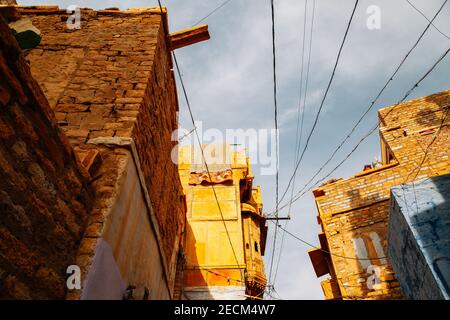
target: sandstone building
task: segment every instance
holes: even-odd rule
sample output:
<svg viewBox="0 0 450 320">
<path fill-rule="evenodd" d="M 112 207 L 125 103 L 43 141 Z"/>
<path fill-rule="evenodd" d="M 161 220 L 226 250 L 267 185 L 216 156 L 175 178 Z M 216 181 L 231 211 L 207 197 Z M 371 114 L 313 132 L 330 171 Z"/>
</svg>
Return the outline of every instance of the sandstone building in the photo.
<svg viewBox="0 0 450 320">
<path fill-rule="evenodd" d="M 267 230 L 266 221 L 262 214 L 262 204 L 260 186 L 253 186 L 254 177 L 251 171 L 250 161 L 244 150 L 234 150 L 230 145 L 208 145 L 203 148 L 208 168 L 206 168 L 199 147 L 183 146 L 179 148 L 179 168 L 181 180 L 187 199 L 187 222 L 185 238 L 185 266 L 183 272 L 183 282 L 182 299 L 231 299 L 235 300 L 252 299 L 262 299 L 267 283 L 264 271 L 263 257 L 265 249 Z"/>
<path fill-rule="evenodd" d="M 392 236 L 388 237 L 388 228 L 390 207 L 396 200 L 391 198 L 391 188 L 399 189 L 406 184 L 450 173 L 450 131 L 449 126 L 450 90 L 379 110 L 379 118 L 382 164 L 361 172 L 350 178 L 336 180 L 323 185 L 313 191 L 318 211 L 318 221 L 322 228 L 322 232 L 319 236 L 321 248 L 309 252 L 315 270 L 318 277 L 329 274 L 329 278 L 321 282 L 326 299 L 394 299 L 404 297 L 391 265 L 402 267 L 399 255 L 388 254 L 389 241 L 401 241 L 400 232 L 406 228 L 394 223 L 390 226 Z M 440 270 L 446 270 L 448 278 L 448 264 L 443 263 Z M 437 241 L 433 240 L 430 244 L 437 245 Z M 414 226 L 408 234 L 416 231 Z M 415 266 L 406 265 L 410 270 Z M 396 221 L 401 221 L 396 214 Z M 393 254 L 397 251 L 389 249 Z M 405 282 L 402 287 L 407 288 Z"/>
<path fill-rule="evenodd" d="M 174 299 L 179 297 L 176 287 L 185 228 L 186 204 L 177 166 L 171 160 L 171 152 L 177 142 L 171 140 L 172 132 L 177 129 L 178 102 L 171 55 L 172 50 L 209 38 L 206 26 L 172 34 L 168 34 L 167 13 L 159 8 L 136 9 L 124 11 L 113 9 L 96 11 L 82 8 L 80 28 L 68 28 L 69 13 L 55 6 L 0 7 L 0 106 L 0 220 L 0 298 L 25 299 L 33 298 L 46 299 L 121 299 L 125 297 L 139 299 Z M 41 33 L 42 40 L 37 47 L 21 52 L 7 24 L 24 19 Z M 66 288 L 67 268 L 70 264 L 81 267 L 82 288 L 70 290 Z"/>
</svg>

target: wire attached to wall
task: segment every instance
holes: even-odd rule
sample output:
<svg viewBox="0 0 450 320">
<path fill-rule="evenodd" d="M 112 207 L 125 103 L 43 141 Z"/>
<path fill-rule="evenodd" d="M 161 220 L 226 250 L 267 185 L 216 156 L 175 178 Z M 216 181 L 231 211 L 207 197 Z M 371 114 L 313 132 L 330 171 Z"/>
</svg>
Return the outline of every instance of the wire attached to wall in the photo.
<svg viewBox="0 0 450 320">
<path fill-rule="evenodd" d="M 435 142 L 439 136 L 441 132 L 449 113 L 450 109 L 448 107 L 445 112 L 443 112 L 440 125 L 434 136 L 432 140 L 429 144 L 424 152 L 424 155 L 420 163 L 417 167 L 410 171 L 408 175 L 403 183 L 404 184 L 408 182 L 409 178 L 413 172 L 416 172 L 412 180 L 413 181 L 416 179 L 422 168 L 428 156 L 429 151 L 431 147 Z"/>
<path fill-rule="evenodd" d="M 320 173 L 332 160 L 338 152 L 349 139 L 363 120 L 372 109 L 389 85 L 394 79 L 408 58 L 418 45 L 441 12 L 449 0 L 445 0 L 432 19 L 427 26 L 420 35 L 419 37 L 403 58 L 400 63 L 396 68 L 393 73 L 388 79 L 375 98 L 369 106 L 355 124 L 347 135 L 341 142 L 331 155 L 313 176 L 306 184 L 307 185 L 313 181 Z"/>
<path fill-rule="evenodd" d="M 275 189 L 276 197 L 276 208 L 275 215 L 277 223 L 275 226 L 272 253 L 270 262 L 269 281 L 270 283 L 272 274 L 274 258 L 276 246 L 277 235 L 278 215 L 279 193 L 279 160 L 278 121 L 278 115 L 277 92 L 276 53 L 275 22 L 275 15 L 274 0 L 271 0 L 271 10 L 272 32 L 272 45 L 273 79 L 274 117 L 275 128 L 276 136 L 275 142 L 276 146 L 275 150 L 276 154 L 276 191 Z"/>
<path fill-rule="evenodd" d="M 313 41 L 313 36 L 315 16 L 316 4 L 315 0 L 313 0 L 310 26 L 308 58 L 306 69 L 306 73 L 305 86 L 303 91 L 303 71 L 307 25 L 307 16 L 308 0 L 306 0 L 304 8 L 303 38 L 302 43 L 301 74 L 298 113 L 297 118 L 296 141 L 294 168 L 298 158 L 302 141 L 302 137 L 307 94 L 311 61 L 311 57 Z M 282 257 L 285 241 L 285 233 L 283 232 L 277 261 L 275 270 L 275 274 L 272 281 L 275 285 Z M 294 176 L 294 180 L 292 184 L 291 193 L 291 200 L 293 199 L 294 193 L 296 176 Z M 288 209 L 287 217 L 290 218 L 292 206 L 292 202 L 291 202 Z M 288 228 L 289 220 L 284 223 L 284 228 Z M 302 110 L 301 115 L 301 123 L 300 120 L 300 110 Z"/>
<path fill-rule="evenodd" d="M 286 195 L 293 180 L 293 176 L 297 173 L 304 156 L 308 148 L 310 140 L 317 126 L 320 115 L 329 92 L 335 76 L 336 72 L 342 53 L 345 44 L 349 33 L 350 28 L 356 12 L 358 6 L 359 0 L 356 0 L 349 20 L 347 25 L 343 40 L 342 40 L 336 60 L 333 69 L 331 76 L 322 99 L 317 113 L 314 120 L 313 125 L 308 135 L 306 142 L 296 166 L 293 174 L 292 174 L 287 187 L 280 200 L 281 203 Z M 276 204 L 279 205 L 279 203 Z"/>
<path fill-rule="evenodd" d="M 280 229 L 295 239 L 308 246 L 314 249 L 319 250 L 330 255 L 335 257 L 349 260 L 364 261 L 368 261 L 386 259 L 386 257 L 379 257 L 371 259 L 369 258 L 362 258 L 352 257 L 336 254 L 316 246 L 296 235 L 292 233 L 286 229 L 281 226 L 278 226 L 279 230 Z M 274 223 L 276 222 L 272 221 L 270 222 Z"/>
<path fill-rule="evenodd" d="M 351 156 L 359 147 L 362 143 L 364 141 L 376 131 L 378 127 L 378 123 L 366 134 L 346 156 L 343 160 L 324 177 L 315 182 L 311 187 L 307 189 L 309 183 L 305 184 L 301 190 L 297 192 L 296 196 L 293 200 L 293 203 L 297 201 L 316 186 L 332 175 L 340 166 L 348 160 Z M 450 48 L 448 48 L 438 59 L 428 71 L 410 88 L 402 99 L 396 104 L 386 113 L 385 117 L 389 115 L 393 111 L 412 94 L 412 93 L 434 70 L 444 59 L 450 52 Z M 279 209 L 280 210 L 285 208 L 290 204 L 288 203 L 281 206 Z M 274 213 L 269 213 L 268 216 L 272 215 Z"/>
<path fill-rule="evenodd" d="M 179 79 L 181 84 L 184 97 L 185 98 L 191 121 L 195 129 L 195 122 L 193 114 L 187 92 L 181 72 L 179 66 L 175 53 L 172 50 L 172 54 Z M 227 225 L 225 221 L 221 206 L 220 205 L 214 185 L 211 184 L 211 188 L 212 188 L 215 200 L 217 204 L 222 221 L 231 247 L 236 264 L 237 268 L 241 267 L 240 266 L 239 260 L 235 251 Z M 210 181 L 212 181 L 211 175 L 202 146 L 200 137 L 198 131 L 194 130 L 196 135 L 199 146 L 204 164 Z M 161 15 L 163 15 L 163 10 L 162 5 L 160 0 L 158 0 L 159 8 L 160 6 Z M 165 33 L 169 35 L 168 30 L 165 30 Z M 243 278 L 242 271 L 241 273 L 241 279 Z M 163 22 L 164 29 L 166 29 L 165 25 Z"/>
</svg>

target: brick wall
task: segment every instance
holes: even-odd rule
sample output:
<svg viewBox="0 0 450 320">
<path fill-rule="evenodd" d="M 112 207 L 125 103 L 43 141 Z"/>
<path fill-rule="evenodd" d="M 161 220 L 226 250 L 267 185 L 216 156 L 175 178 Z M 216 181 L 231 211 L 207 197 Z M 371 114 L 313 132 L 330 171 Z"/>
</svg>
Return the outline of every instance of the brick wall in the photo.
<svg viewBox="0 0 450 320">
<path fill-rule="evenodd" d="M 178 106 L 175 83 L 170 55 L 162 25 L 167 22 L 156 9 L 144 9 L 125 11 L 107 10 L 101 11 L 81 10 L 81 30 L 68 30 L 66 23 L 68 15 L 57 8 L 47 8 L 38 13 L 22 7 L 21 14 L 32 19 L 33 23 L 42 33 L 42 43 L 27 54 L 33 75 L 40 84 L 54 111 L 59 124 L 72 144 L 83 154 L 92 149 L 99 151 L 102 164 L 94 174 L 93 185 L 98 192 L 94 207 L 92 223 L 85 241 L 86 245 L 80 253 L 80 263 L 86 271 L 91 262 L 97 238 L 101 233 L 117 193 L 117 185 L 124 149 L 119 146 L 103 146 L 90 143 L 97 138 L 133 138 L 162 240 L 161 247 L 169 268 L 175 267 L 181 234 L 184 228 L 185 212 L 182 200 L 183 195 L 176 165 L 172 163 L 170 156 L 175 142 L 171 142 L 171 132 L 177 128 L 177 116 Z"/>
<path fill-rule="evenodd" d="M 371 298 L 376 299 L 397 298 L 401 296 L 399 285 L 387 260 L 387 232 L 390 192 L 391 188 L 409 181 L 450 173 L 450 131 L 448 125 L 450 121 L 447 117 L 440 131 L 439 128 L 450 104 L 450 90 L 439 93 L 380 110 L 380 136 L 382 143 L 382 153 L 391 153 L 391 157 L 386 157 L 383 166 L 359 173 L 353 177 L 326 184 L 314 191 L 319 214 L 319 220 L 326 237 L 331 255 L 330 273 L 335 273 L 343 298 Z M 374 274 L 366 271 L 369 265 L 379 266 L 381 283 L 372 291 L 367 286 L 367 279 Z M 432 146 L 428 147 L 433 140 Z"/>
<path fill-rule="evenodd" d="M 177 252 L 173 250 L 177 236 L 184 228 L 185 216 L 183 194 L 177 165 L 172 162 L 171 156 L 172 150 L 176 145 L 178 141 L 172 141 L 172 134 L 178 127 L 178 121 L 177 117 L 178 105 L 174 74 L 171 70 L 171 62 L 164 39 L 163 29 L 161 28 L 158 34 L 158 44 L 155 51 L 152 73 L 145 90 L 144 102 L 145 108 L 141 108 L 135 124 L 133 135 L 142 164 L 142 168 L 146 181 L 153 207 L 158 218 L 161 236 L 165 240 L 163 244 L 168 261 L 175 261 Z"/>
<path fill-rule="evenodd" d="M 93 193 L 88 185 L 89 175 L 81 172 L 72 147 L 57 126 L 53 112 L 40 88 L 33 78 L 8 27 L 0 15 L 0 218 L 0 299 L 62 299 L 65 295 L 66 268 L 75 263 L 76 255 L 89 214 Z"/>
</svg>

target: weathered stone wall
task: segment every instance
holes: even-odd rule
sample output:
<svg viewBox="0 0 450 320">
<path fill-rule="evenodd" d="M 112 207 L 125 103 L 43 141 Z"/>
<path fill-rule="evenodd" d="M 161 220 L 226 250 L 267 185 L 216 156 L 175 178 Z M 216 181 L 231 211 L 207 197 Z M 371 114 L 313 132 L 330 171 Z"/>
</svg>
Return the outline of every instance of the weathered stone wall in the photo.
<svg viewBox="0 0 450 320">
<path fill-rule="evenodd" d="M 130 286 L 136 287 L 132 295 L 136 299 L 143 299 L 142 292 L 146 289 L 148 293 L 148 299 L 154 300 L 163 299 L 170 299 L 170 291 L 173 284 L 169 283 L 168 274 L 162 261 L 158 245 L 159 240 L 156 234 L 145 192 L 135 157 L 131 151 L 121 150 L 120 155 L 121 161 L 117 164 L 118 179 L 113 191 L 114 201 L 111 208 L 105 211 L 99 209 L 107 214 L 107 219 L 103 220 L 96 213 L 96 223 L 89 229 L 83 242 L 80 259 L 92 259 L 92 265 L 84 277 L 85 281 L 81 297 L 83 299 L 120 299 L 126 295 L 125 289 Z M 77 298 L 74 291 L 68 298 Z M 92 243 L 96 244 L 95 248 L 91 248 Z"/>
<path fill-rule="evenodd" d="M 69 30 L 66 23 L 69 15 L 64 11 L 50 7 L 37 12 L 26 8 L 21 9 L 22 15 L 30 17 L 35 25 L 42 33 L 42 42 L 38 47 L 30 51 L 28 55 L 33 75 L 42 87 L 56 115 L 59 124 L 71 142 L 82 155 L 91 148 L 100 152 L 101 166 L 94 174 L 93 185 L 98 192 L 94 207 L 92 225 L 80 252 L 80 264 L 86 272 L 92 262 L 95 246 L 113 205 L 116 195 L 116 187 L 124 150 L 120 145 L 99 145 L 90 143 L 97 138 L 133 138 L 153 209 L 156 216 L 163 254 L 168 270 L 170 279 L 173 283 L 179 244 L 184 227 L 185 215 L 181 185 L 176 165 L 171 161 L 170 155 L 175 142 L 171 142 L 171 132 L 177 128 L 177 115 L 178 105 L 170 55 L 162 23 L 167 23 L 157 9 L 146 9 L 125 11 L 107 10 L 101 11 L 81 10 L 81 29 Z"/>
<path fill-rule="evenodd" d="M 17 4 L 16 0 L 0 0 L 0 4 L 7 5 L 15 5 Z"/>
<path fill-rule="evenodd" d="M 76 255 L 88 218 L 94 194 L 90 187 L 88 173 L 79 171 L 79 165 L 71 145 L 57 126 L 53 112 L 39 86 L 34 80 L 10 30 L 0 15 L 0 299 L 64 299 L 66 290 L 66 270 L 69 265 L 75 264 Z"/>
<path fill-rule="evenodd" d="M 181 233 L 184 229 L 185 215 L 183 193 L 177 167 L 171 159 L 172 150 L 176 145 L 178 141 L 172 141 L 172 134 L 178 127 L 177 117 L 178 105 L 174 74 L 171 70 L 171 62 L 165 40 L 162 27 L 158 35 L 158 45 L 156 46 L 152 72 L 147 84 L 143 101 L 146 108 L 141 108 L 137 118 L 132 137 L 135 141 L 142 167 L 153 208 L 158 219 L 161 236 L 164 240 L 163 246 L 169 262 L 175 263 L 177 252 L 173 249 L 175 244 L 180 241 Z"/>
<path fill-rule="evenodd" d="M 450 90 L 380 110 L 380 132 L 382 143 L 394 156 L 381 167 L 359 173 L 353 177 L 324 185 L 314 191 L 319 212 L 319 219 L 326 236 L 331 253 L 332 266 L 336 274 L 341 293 L 344 298 L 369 298 L 380 299 L 401 297 L 399 285 L 387 260 L 387 232 L 390 192 L 391 188 L 409 181 L 450 173 L 450 142 L 449 117 L 445 118 L 450 104 Z M 367 286 L 367 279 L 374 274 L 366 272 L 369 265 L 379 265 L 381 283 L 372 291 Z M 444 118 L 444 125 L 440 128 Z"/>
<path fill-rule="evenodd" d="M 391 201 L 389 225 L 389 240 L 388 247 L 389 259 L 400 283 L 405 297 L 409 299 L 422 300 L 450 299 L 450 226 L 448 222 L 450 218 L 450 175 L 443 175 L 408 184 L 393 188 Z"/>
</svg>

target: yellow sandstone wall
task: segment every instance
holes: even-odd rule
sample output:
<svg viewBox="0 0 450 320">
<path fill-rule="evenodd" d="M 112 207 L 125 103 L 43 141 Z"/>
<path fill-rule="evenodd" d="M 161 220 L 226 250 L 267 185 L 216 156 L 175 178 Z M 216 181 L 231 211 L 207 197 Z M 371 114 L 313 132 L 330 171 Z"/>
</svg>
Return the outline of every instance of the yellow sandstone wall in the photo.
<svg viewBox="0 0 450 320">
<path fill-rule="evenodd" d="M 176 143 L 171 140 L 171 133 L 177 129 L 178 102 L 168 39 L 163 26 L 167 21 L 166 14 L 161 15 L 159 9 L 113 10 L 96 11 L 88 9 L 81 10 L 81 30 L 68 30 L 66 23 L 69 15 L 55 6 L 18 8 L 23 17 L 29 17 L 42 34 L 41 44 L 27 53 L 33 76 L 42 88 L 54 111 L 59 125 L 82 159 L 91 153 L 97 154 L 92 169 L 92 184 L 97 193 L 89 227 L 81 246 L 77 262 L 83 270 L 83 280 L 86 280 L 96 257 L 99 244 L 106 238 L 110 247 L 114 250 L 118 239 L 125 241 L 134 231 L 126 228 L 126 234 L 108 233 L 107 226 L 117 219 L 114 209 L 125 185 L 121 181 L 133 147 L 133 160 L 139 164 L 142 183 L 141 188 L 145 188 L 154 218 L 147 221 L 138 218 L 139 212 L 127 212 L 142 223 L 136 223 L 137 231 L 149 235 L 147 223 L 153 224 L 159 249 L 152 256 L 163 267 L 164 275 L 157 272 L 158 277 L 167 277 L 170 294 L 157 294 L 160 280 L 149 290 L 159 297 L 174 296 L 174 285 L 179 249 L 185 221 L 185 207 L 182 189 L 176 164 L 171 161 L 171 152 Z M 155 270 L 148 259 L 131 256 L 129 263 L 133 268 L 122 274 L 122 278 L 130 281 L 129 285 L 135 285 L 132 280 L 137 269 Z M 79 299 L 81 292 L 75 291 L 69 297 Z M 114 254 L 120 269 L 120 255 Z M 124 242 L 121 251 L 130 246 Z"/>
<path fill-rule="evenodd" d="M 187 224 L 185 240 L 185 251 L 186 263 L 183 273 L 184 278 L 183 289 L 184 298 L 195 299 L 243 299 L 252 294 L 249 281 L 255 280 L 248 275 L 259 275 L 258 280 L 264 292 L 265 281 L 264 270 L 262 263 L 260 225 L 265 225 L 265 220 L 254 224 L 250 218 L 245 218 L 241 211 L 243 192 L 253 192 L 242 187 L 247 178 L 252 179 L 245 151 L 231 151 L 227 163 L 209 166 L 213 178 L 218 180 L 214 183 L 214 189 L 222 212 L 221 216 L 217 203 L 208 175 L 204 171 L 203 175 L 193 173 L 191 146 L 182 146 L 179 150 L 179 168 L 181 180 L 186 194 L 187 210 Z M 258 251 L 251 256 L 253 243 L 257 243 Z M 230 239 L 224 226 L 225 221 Z M 222 178 L 224 182 L 216 182 Z M 266 243 L 262 243 L 263 250 Z"/>
<path fill-rule="evenodd" d="M 390 299 L 402 297 L 398 283 L 387 259 L 387 232 L 390 191 L 391 187 L 415 180 L 450 173 L 450 133 L 448 116 L 440 128 L 450 105 L 450 91 L 445 91 L 440 93 L 406 102 L 396 106 L 385 108 L 379 111 L 383 166 L 357 174 L 353 177 L 326 184 L 314 190 L 318 211 L 318 218 L 324 233 L 321 243 L 323 249 L 331 252 L 331 255 L 315 250 L 310 251 L 316 271 L 322 267 L 331 274 L 331 281 L 325 280 L 322 284 L 327 299 Z M 373 290 L 368 288 L 367 281 L 372 279 L 378 269 L 380 282 Z M 323 270 L 319 270 L 318 275 L 323 275 Z"/>
</svg>

